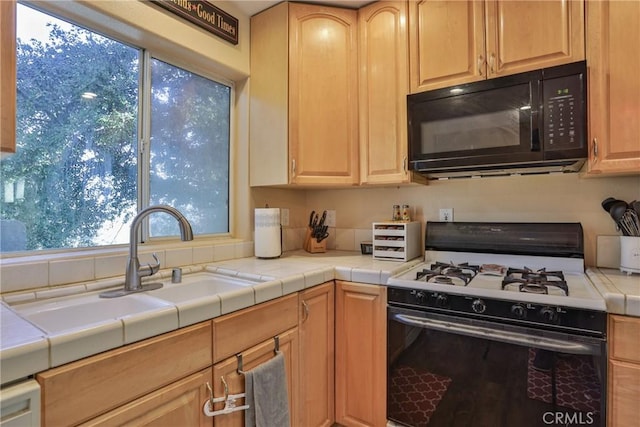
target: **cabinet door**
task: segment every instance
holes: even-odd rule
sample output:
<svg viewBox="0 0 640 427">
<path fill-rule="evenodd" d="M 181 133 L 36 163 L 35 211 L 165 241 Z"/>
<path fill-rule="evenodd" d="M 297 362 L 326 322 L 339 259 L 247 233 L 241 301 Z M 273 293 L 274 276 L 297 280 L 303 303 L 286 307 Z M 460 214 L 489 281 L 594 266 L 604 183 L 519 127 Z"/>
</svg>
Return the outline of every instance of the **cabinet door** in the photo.
<svg viewBox="0 0 640 427">
<path fill-rule="evenodd" d="M 206 384 L 211 382 L 212 368 L 206 370 L 183 379 L 124 406 L 83 424 L 82 427 L 95 426 L 102 426 L 106 427 L 115 426 L 197 426 L 204 427 L 213 425 L 213 419 L 204 415 L 203 406 L 210 396 Z"/>
<path fill-rule="evenodd" d="M 640 394 L 640 364 L 627 363 L 614 360 L 609 360 L 608 378 L 608 420 L 607 425 L 611 427 L 624 427 L 636 425 L 640 416 L 639 398 Z"/>
<path fill-rule="evenodd" d="M 467 1 L 451 1 L 421 0 L 423 1 L 409 1 L 410 84 L 412 93 L 485 79 L 484 7 L 482 1 L 471 0 Z"/>
<path fill-rule="evenodd" d="M 590 148 L 588 166 L 589 173 L 598 174 L 627 174 L 640 173 L 640 1 L 587 1 L 587 62 L 589 69 L 589 122 Z"/>
<path fill-rule="evenodd" d="M 334 347 L 334 285 L 333 281 L 304 291 L 299 294 L 300 307 L 302 312 L 299 328 L 300 342 L 300 421 L 298 425 L 307 427 L 330 426 L 334 424 L 334 378 L 335 374 L 334 365 L 335 356 Z"/>
<path fill-rule="evenodd" d="M 584 2 L 580 0 L 554 0 L 532 1 L 486 0 L 486 38 L 487 42 L 486 51 L 489 77 L 512 74 L 581 60 L 585 59 L 584 34 Z"/>
<path fill-rule="evenodd" d="M 358 145 L 357 12 L 353 10 L 292 3 L 289 7 L 289 152 L 291 160 L 291 182 L 298 184 L 358 184 Z"/>
<path fill-rule="evenodd" d="M 291 425 L 295 427 L 298 414 L 296 407 L 299 395 L 298 386 L 298 371 L 299 367 L 298 354 L 298 328 L 296 327 L 279 335 L 279 349 L 284 354 L 289 400 L 289 409 Z M 213 389 L 215 397 L 224 396 L 224 387 L 220 377 L 224 377 L 230 394 L 238 394 L 244 392 L 244 376 L 238 373 L 238 356 L 233 356 L 213 366 Z M 274 340 L 270 339 L 247 350 L 241 352 L 242 356 L 243 370 L 249 370 L 269 360 L 274 354 Z M 214 417 L 214 427 L 244 427 L 244 410 L 224 415 Z M 225 406 L 221 403 L 215 405 L 215 409 L 221 409 Z M 244 404 L 241 400 L 238 404 Z"/>
<path fill-rule="evenodd" d="M 386 426 L 386 287 L 338 281 L 336 285 L 336 422 L 345 426 Z"/>
<path fill-rule="evenodd" d="M 4 0 L 0 2 L 0 151 L 4 153 L 7 152 L 15 152 L 16 110 L 16 0 Z"/>
<path fill-rule="evenodd" d="M 406 15 L 407 3 L 399 1 L 379 1 L 363 8 L 358 11 L 360 70 L 360 130 L 360 181 L 367 184 L 408 182 L 409 176 L 407 168 L 407 136 L 406 95 L 409 91 L 408 80 L 408 52 Z"/>
</svg>

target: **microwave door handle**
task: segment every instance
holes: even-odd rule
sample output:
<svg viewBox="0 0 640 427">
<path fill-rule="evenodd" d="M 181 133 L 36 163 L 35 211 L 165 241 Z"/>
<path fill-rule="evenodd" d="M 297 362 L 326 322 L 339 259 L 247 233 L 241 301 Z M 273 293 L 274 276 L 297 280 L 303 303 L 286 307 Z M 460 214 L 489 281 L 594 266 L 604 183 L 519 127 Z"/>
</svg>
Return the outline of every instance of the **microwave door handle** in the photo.
<svg viewBox="0 0 640 427">
<path fill-rule="evenodd" d="M 402 323 L 413 326 L 445 332 L 502 342 L 512 344 L 531 347 L 553 351 L 574 354 L 581 354 L 590 355 L 594 354 L 594 347 L 582 343 L 570 342 L 549 338 L 537 336 L 531 336 L 526 334 L 477 326 L 417 317 L 404 314 L 394 313 L 393 318 Z"/>
<path fill-rule="evenodd" d="M 540 131 L 541 125 L 538 120 L 538 111 L 531 110 L 530 121 L 531 136 L 530 145 L 532 152 L 537 152 L 541 151 L 540 136 Z"/>
</svg>

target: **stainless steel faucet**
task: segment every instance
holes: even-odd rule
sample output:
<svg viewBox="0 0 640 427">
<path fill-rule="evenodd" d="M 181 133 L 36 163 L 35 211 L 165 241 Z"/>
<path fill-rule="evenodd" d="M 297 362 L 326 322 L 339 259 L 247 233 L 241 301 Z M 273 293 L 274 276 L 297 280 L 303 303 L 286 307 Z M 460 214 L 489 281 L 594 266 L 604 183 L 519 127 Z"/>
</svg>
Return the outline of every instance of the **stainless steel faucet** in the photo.
<svg viewBox="0 0 640 427">
<path fill-rule="evenodd" d="M 157 205 L 148 207 L 140 211 L 134 219 L 131 225 L 130 232 L 130 240 L 129 257 L 127 265 L 124 288 L 105 292 L 100 294 L 100 297 L 107 298 L 117 297 L 133 293 L 157 289 L 163 287 L 162 283 L 151 283 L 142 285 L 141 281 L 142 277 L 154 275 L 159 269 L 160 263 L 155 253 L 152 255 L 156 263 L 141 266 L 138 259 L 138 241 L 139 229 L 143 219 L 152 213 L 157 212 L 163 212 L 168 213 L 175 217 L 179 224 L 182 241 L 189 241 L 193 240 L 193 234 L 191 226 L 188 220 L 176 209 L 170 206 L 164 205 Z"/>
</svg>

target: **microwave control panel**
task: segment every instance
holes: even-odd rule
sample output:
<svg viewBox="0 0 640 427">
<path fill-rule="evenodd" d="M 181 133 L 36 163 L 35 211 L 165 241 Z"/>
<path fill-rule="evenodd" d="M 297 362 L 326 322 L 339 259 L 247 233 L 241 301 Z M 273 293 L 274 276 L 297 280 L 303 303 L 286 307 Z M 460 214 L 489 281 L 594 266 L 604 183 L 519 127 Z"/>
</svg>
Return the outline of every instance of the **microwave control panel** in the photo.
<svg viewBox="0 0 640 427">
<path fill-rule="evenodd" d="M 545 80 L 543 84 L 545 150 L 557 150 L 581 147 L 585 144 L 583 82 L 581 74 Z"/>
</svg>

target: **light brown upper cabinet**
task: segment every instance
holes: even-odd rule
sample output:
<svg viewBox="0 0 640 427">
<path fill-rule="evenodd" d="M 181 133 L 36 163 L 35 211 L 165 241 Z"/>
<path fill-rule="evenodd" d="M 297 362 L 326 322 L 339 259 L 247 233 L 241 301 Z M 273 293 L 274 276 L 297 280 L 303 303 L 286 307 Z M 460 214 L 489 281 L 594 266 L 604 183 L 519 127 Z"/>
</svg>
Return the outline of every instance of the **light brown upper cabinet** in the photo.
<svg viewBox="0 0 640 427">
<path fill-rule="evenodd" d="M 587 55 L 589 90 L 589 123 L 590 147 L 588 169 L 589 174 L 619 174 L 640 173 L 640 1 L 587 1 Z"/>
<path fill-rule="evenodd" d="M 5 153 L 11 153 L 15 152 L 16 108 L 16 4 L 15 0 L 0 1 L 0 152 Z"/>
<path fill-rule="evenodd" d="M 421 177 L 412 175 L 408 170 L 407 117 L 406 96 L 409 91 L 407 12 L 407 1 L 379 1 L 361 8 L 358 12 L 360 83 L 359 98 L 360 134 L 360 184 L 395 184 L 416 181 Z"/>
<path fill-rule="evenodd" d="M 358 99 L 357 10 L 285 2 L 251 17 L 250 186 L 295 184 L 300 185 L 358 185 Z"/>
<path fill-rule="evenodd" d="M 423 0 L 409 3 L 410 84 L 412 93 L 527 71 L 585 59 L 584 34 L 584 2 L 576 0 L 523 1 L 441 1 Z"/>
</svg>

